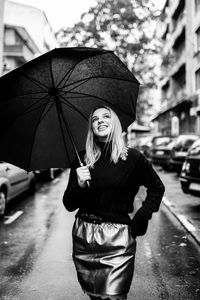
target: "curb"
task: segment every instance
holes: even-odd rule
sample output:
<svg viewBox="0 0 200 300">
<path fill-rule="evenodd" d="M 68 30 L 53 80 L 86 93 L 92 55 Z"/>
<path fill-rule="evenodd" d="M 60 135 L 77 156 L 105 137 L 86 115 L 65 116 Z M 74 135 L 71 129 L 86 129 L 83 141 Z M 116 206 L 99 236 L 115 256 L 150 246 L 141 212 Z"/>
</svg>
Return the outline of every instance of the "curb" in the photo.
<svg viewBox="0 0 200 300">
<path fill-rule="evenodd" d="M 185 215 L 177 213 L 173 207 L 173 206 L 169 200 L 164 195 L 162 202 L 165 206 L 173 215 L 179 222 L 184 228 L 192 237 L 199 246 L 200 244 L 200 237 L 197 233 L 197 231 L 193 224 L 192 224 L 190 220 L 187 219 Z"/>
</svg>

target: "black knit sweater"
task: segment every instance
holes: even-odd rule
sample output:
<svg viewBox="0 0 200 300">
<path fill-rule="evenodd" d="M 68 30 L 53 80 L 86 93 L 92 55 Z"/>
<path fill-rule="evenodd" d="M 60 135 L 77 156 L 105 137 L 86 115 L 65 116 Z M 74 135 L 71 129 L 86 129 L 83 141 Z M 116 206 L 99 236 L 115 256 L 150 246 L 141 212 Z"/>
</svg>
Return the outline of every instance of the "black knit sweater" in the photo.
<svg viewBox="0 0 200 300">
<path fill-rule="evenodd" d="M 151 164 L 140 152 L 134 149 L 128 149 L 128 154 L 125 160 L 120 158 L 116 164 L 110 161 L 110 152 L 102 149 L 102 154 L 98 160 L 90 170 L 91 178 L 90 187 L 87 186 L 83 188 L 79 186 L 77 181 L 76 168 L 79 167 L 78 159 L 73 163 L 70 174 L 68 185 L 63 198 L 64 207 L 69 211 L 79 210 L 77 215 L 84 213 L 91 213 L 102 217 L 107 221 L 119 223 L 131 224 L 133 228 L 140 227 L 134 235 L 142 235 L 146 232 L 148 220 L 151 218 L 153 212 L 158 211 L 164 192 L 164 186 Z M 142 206 L 138 211 L 132 221 L 130 219 L 128 214 L 133 212 L 133 201 L 141 185 L 146 187 L 146 197 L 143 202 Z M 80 155 L 83 161 L 84 152 L 80 153 Z M 143 225 L 145 228 L 141 229 Z"/>
</svg>

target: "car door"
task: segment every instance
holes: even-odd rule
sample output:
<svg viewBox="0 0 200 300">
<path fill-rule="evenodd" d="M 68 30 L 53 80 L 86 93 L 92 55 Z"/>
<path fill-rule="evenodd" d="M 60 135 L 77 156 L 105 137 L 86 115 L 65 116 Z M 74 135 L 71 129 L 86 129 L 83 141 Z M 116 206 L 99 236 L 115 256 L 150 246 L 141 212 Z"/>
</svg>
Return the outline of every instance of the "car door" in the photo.
<svg viewBox="0 0 200 300">
<path fill-rule="evenodd" d="M 8 163 L 4 163 L 4 168 L 6 176 L 8 179 L 10 187 L 10 189 L 8 197 L 11 198 L 23 192 L 26 189 L 28 182 L 29 184 L 28 179 L 27 172 L 24 170 L 18 167 Z"/>
</svg>

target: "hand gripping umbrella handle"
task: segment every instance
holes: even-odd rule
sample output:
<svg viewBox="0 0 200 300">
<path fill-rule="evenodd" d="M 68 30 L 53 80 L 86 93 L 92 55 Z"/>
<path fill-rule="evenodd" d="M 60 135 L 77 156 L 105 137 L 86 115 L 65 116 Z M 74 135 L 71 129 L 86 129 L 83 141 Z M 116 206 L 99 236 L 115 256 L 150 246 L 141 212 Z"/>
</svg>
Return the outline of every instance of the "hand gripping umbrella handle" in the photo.
<svg viewBox="0 0 200 300">
<path fill-rule="evenodd" d="M 83 164 L 80 158 L 78 151 L 77 151 L 75 143 L 72 135 L 70 130 L 66 119 L 64 115 L 62 106 L 59 100 L 58 96 L 56 97 L 55 98 L 56 104 L 58 115 L 59 120 L 60 124 L 62 124 L 61 119 L 63 120 L 65 128 L 67 131 L 71 142 L 74 150 L 79 161 L 80 166 L 83 166 Z M 64 145 L 67 153 L 67 147 L 66 142 L 65 140 L 62 126 L 61 125 L 61 130 L 62 130 Z M 90 187 L 90 183 L 87 179 L 86 183 L 88 187 Z"/>
<path fill-rule="evenodd" d="M 88 187 L 89 189 L 90 187 L 90 183 L 88 179 L 86 182 L 86 183 Z M 81 167 L 85 165 L 81 162 L 81 161 L 80 159 L 79 162 L 79 163 Z"/>
</svg>

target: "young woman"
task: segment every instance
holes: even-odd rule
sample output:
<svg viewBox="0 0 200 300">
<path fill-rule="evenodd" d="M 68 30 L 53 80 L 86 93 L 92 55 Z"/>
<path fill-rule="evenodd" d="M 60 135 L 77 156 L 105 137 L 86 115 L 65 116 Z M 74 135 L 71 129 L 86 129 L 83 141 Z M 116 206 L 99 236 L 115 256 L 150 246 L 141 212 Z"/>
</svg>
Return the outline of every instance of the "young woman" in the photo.
<svg viewBox="0 0 200 300">
<path fill-rule="evenodd" d="M 79 281 L 83 290 L 89 295 L 90 299 L 126 299 L 131 283 L 133 275 L 136 246 L 136 237 L 145 234 L 148 224 L 153 212 L 157 212 L 164 193 L 164 186 L 151 164 L 141 153 L 134 149 L 128 149 L 124 143 L 120 121 L 114 111 L 108 107 L 104 106 L 95 109 L 91 114 L 89 121 L 89 127 L 86 145 L 86 151 L 79 154 L 85 163 L 85 166 L 79 166 L 78 160 L 74 162 L 71 171 L 68 186 L 64 194 L 63 200 L 65 208 L 69 211 L 78 210 L 73 228 L 73 257 L 76 268 Z M 136 213 L 131 221 L 129 214 L 133 212 L 133 202 L 140 186 L 145 186 L 147 194 L 142 206 Z"/>
</svg>

